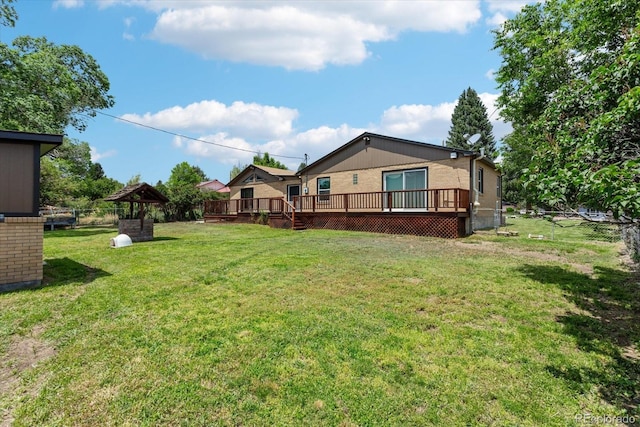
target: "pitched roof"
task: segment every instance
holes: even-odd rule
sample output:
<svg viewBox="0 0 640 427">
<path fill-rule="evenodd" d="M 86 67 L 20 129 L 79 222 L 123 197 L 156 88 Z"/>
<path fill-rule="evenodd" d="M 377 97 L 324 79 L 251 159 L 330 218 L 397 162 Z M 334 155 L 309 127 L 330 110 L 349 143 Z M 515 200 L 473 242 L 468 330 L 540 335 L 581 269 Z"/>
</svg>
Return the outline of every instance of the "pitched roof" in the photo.
<svg viewBox="0 0 640 427">
<path fill-rule="evenodd" d="M 217 179 L 212 179 L 214 180 L 206 181 L 202 182 L 196 185 L 196 187 L 202 190 L 206 190 L 213 191 L 221 193 L 226 193 L 230 192 L 230 189 Z"/>
<path fill-rule="evenodd" d="M 258 169 L 268 174 L 282 179 L 286 177 L 295 177 L 297 172 L 286 169 L 282 169 L 252 164 L 248 166 L 228 183 L 227 184 L 228 188 L 233 185 L 244 176 L 245 172 L 249 170 L 254 170 Z"/>
<path fill-rule="evenodd" d="M 297 172 L 286 169 L 283 169 L 258 165 L 251 165 L 258 169 L 260 169 L 274 176 L 280 176 L 284 177 L 287 176 L 295 176 Z"/>
<path fill-rule="evenodd" d="M 104 199 L 105 201 L 124 202 L 153 203 L 165 203 L 169 201 L 169 199 L 153 187 L 148 184 L 143 182 L 143 183 L 134 184 L 126 186 L 120 190 Z"/>
<path fill-rule="evenodd" d="M 306 171 L 314 167 L 332 157 L 338 153 L 359 142 L 368 138 L 374 137 L 380 139 L 407 144 L 410 144 L 427 148 L 445 151 L 449 153 L 454 152 L 459 153 L 465 156 L 470 156 L 478 154 L 472 151 L 453 148 L 432 144 L 388 136 L 369 132 L 365 132 L 343 145 L 297 172 L 298 175 L 302 175 Z"/>
</svg>

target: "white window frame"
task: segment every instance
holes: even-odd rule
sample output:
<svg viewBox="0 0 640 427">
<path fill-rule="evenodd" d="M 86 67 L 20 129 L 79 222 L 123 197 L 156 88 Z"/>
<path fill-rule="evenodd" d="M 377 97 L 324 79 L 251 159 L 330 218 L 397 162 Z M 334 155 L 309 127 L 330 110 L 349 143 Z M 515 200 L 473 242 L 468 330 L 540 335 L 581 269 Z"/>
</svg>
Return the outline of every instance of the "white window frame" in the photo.
<svg viewBox="0 0 640 427">
<path fill-rule="evenodd" d="M 329 202 L 329 196 L 331 193 L 331 179 L 330 175 L 325 177 L 318 177 L 316 182 L 317 190 L 318 202 L 322 202 L 325 203 Z M 329 183 L 329 188 L 323 189 L 320 188 L 320 181 L 323 180 L 327 180 Z M 322 197 L 325 196 L 327 197 Z"/>
<path fill-rule="evenodd" d="M 406 190 L 406 173 L 424 171 L 424 189 L 414 189 L 416 190 L 428 190 L 428 167 L 423 168 L 418 168 L 402 170 L 388 171 L 384 171 L 382 174 L 383 187 L 383 191 L 400 191 L 398 190 L 387 190 L 386 179 L 386 174 L 395 174 L 402 173 L 403 184 L 402 182 L 403 191 Z M 395 207 L 391 209 L 391 211 L 414 212 L 423 212 L 428 210 L 428 199 L 427 192 L 425 191 L 424 207 L 414 208 L 404 208 L 406 207 L 399 208 Z M 389 207 L 384 207 L 382 211 L 388 212 L 390 211 Z M 386 200 L 384 202 L 386 205 Z"/>
</svg>

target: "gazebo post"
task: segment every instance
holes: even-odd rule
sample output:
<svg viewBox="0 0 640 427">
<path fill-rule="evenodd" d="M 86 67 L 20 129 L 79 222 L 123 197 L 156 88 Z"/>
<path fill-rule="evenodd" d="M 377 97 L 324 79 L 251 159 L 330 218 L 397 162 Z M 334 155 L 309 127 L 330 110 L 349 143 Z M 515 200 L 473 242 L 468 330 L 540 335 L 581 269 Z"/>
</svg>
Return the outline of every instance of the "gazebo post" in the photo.
<svg viewBox="0 0 640 427">
<path fill-rule="evenodd" d="M 139 210 L 140 226 L 140 230 L 143 230 L 144 226 L 144 215 L 145 217 L 144 208 L 144 204 L 145 203 L 139 202 Z"/>
</svg>

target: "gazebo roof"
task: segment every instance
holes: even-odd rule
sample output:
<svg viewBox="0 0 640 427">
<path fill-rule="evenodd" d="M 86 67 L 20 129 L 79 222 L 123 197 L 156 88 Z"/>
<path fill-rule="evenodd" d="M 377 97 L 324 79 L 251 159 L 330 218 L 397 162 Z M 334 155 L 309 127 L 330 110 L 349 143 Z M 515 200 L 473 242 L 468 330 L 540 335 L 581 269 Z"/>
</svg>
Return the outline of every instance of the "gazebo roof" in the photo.
<svg viewBox="0 0 640 427">
<path fill-rule="evenodd" d="M 134 184 L 126 186 L 120 190 L 104 199 L 105 201 L 122 202 L 151 203 L 165 203 L 169 201 L 169 199 L 153 187 L 148 184 L 143 182 L 143 183 Z"/>
</svg>

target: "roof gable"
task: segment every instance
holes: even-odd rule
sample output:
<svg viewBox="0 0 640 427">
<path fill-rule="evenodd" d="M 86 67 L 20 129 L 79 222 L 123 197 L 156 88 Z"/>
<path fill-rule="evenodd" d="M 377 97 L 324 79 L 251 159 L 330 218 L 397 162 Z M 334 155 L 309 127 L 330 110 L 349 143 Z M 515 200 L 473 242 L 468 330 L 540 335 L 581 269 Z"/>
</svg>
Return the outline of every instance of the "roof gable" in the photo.
<svg viewBox="0 0 640 427">
<path fill-rule="evenodd" d="M 298 174 L 311 173 L 319 173 L 362 169 L 414 163 L 421 161 L 430 161 L 447 159 L 454 153 L 461 157 L 474 155 L 475 153 L 471 151 L 456 149 L 377 134 L 365 132 L 342 146 L 301 170 Z"/>
<path fill-rule="evenodd" d="M 120 190 L 104 199 L 105 201 L 124 202 L 155 203 L 165 203 L 169 201 L 169 199 L 153 187 L 148 184 L 143 182 L 143 183 L 134 184 L 126 186 Z"/>
<path fill-rule="evenodd" d="M 264 175 L 265 174 L 275 180 L 281 180 L 288 177 L 295 177 L 297 172 L 286 169 L 282 169 L 252 164 L 248 166 L 227 184 L 228 187 L 241 183 L 255 173 Z"/>
<path fill-rule="evenodd" d="M 217 179 L 213 179 L 213 180 L 201 182 L 195 186 L 201 190 L 205 190 L 223 193 L 229 192 L 229 188 L 224 184 Z"/>
</svg>

